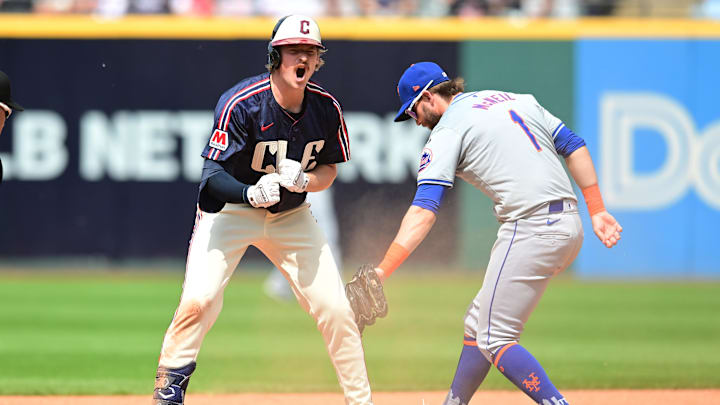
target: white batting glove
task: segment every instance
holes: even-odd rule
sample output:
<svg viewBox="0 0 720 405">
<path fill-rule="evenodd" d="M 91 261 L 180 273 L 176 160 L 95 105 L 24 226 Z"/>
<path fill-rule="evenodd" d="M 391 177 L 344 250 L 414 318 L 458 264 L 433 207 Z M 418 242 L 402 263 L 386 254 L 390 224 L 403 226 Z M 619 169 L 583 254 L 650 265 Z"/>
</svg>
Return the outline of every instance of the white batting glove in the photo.
<svg viewBox="0 0 720 405">
<path fill-rule="evenodd" d="M 300 163 L 290 159 L 283 159 L 278 165 L 278 172 L 281 178 L 280 183 L 281 186 L 292 192 L 299 193 L 305 192 L 309 182 L 309 177 L 304 172 Z"/>
<path fill-rule="evenodd" d="M 253 207 L 260 208 L 269 207 L 280 202 L 280 175 L 276 173 L 271 173 L 261 177 L 255 185 L 248 187 L 247 192 L 248 201 Z"/>
</svg>

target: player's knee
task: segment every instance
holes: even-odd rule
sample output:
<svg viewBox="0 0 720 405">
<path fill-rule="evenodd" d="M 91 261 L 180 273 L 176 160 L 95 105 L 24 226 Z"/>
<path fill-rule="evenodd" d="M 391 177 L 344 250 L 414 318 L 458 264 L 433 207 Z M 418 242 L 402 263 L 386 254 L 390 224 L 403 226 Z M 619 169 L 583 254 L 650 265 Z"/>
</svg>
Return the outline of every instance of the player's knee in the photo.
<svg viewBox="0 0 720 405">
<path fill-rule="evenodd" d="M 478 347 L 485 358 L 492 363 L 494 362 L 495 356 L 503 347 L 509 344 L 518 342 L 517 340 L 509 339 L 491 339 L 489 343 L 487 340 L 482 345 L 478 341 Z"/>
<path fill-rule="evenodd" d="M 190 325 L 194 325 L 200 322 L 203 317 L 209 310 L 212 302 L 208 299 L 189 299 L 189 300 L 181 302 L 175 317 L 174 323 L 178 329 L 183 329 Z"/>
<path fill-rule="evenodd" d="M 511 333 L 501 333 L 500 331 L 496 331 L 488 336 L 487 331 L 483 331 L 477 336 L 476 340 L 478 348 L 486 359 L 492 362 L 494 354 L 498 352 L 505 345 L 518 342 L 518 337 Z"/>
<path fill-rule="evenodd" d="M 492 352 L 483 347 L 480 347 L 480 345 L 478 345 L 478 348 L 481 353 L 488 361 L 492 362 Z"/>
<path fill-rule="evenodd" d="M 326 303 L 321 303 L 317 307 L 315 313 L 315 318 L 319 328 L 323 328 L 329 326 L 334 326 L 343 324 L 349 322 L 354 322 L 354 315 L 349 304 L 345 305 Z"/>
</svg>

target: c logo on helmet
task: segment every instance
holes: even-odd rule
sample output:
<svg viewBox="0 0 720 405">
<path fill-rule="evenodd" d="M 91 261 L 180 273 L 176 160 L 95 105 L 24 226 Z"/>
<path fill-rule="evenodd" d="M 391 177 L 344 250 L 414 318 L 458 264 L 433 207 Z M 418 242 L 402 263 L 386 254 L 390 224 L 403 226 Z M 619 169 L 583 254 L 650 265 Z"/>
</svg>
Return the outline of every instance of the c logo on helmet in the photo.
<svg viewBox="0 0 720 405">
<path fill-rule="evenodd" d="M 307 20 L 301 20 L 300 25 L 300 32 L 303 34 L 309 34 L 309 26 L 310 22 Z"/>
</svg>

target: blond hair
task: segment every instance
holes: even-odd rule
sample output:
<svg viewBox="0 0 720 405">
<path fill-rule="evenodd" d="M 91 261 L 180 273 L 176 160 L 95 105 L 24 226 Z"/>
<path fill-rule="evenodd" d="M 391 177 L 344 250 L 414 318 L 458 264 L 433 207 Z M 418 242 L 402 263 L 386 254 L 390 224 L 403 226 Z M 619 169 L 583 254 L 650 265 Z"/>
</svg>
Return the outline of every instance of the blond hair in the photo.
<svg viewBox="0 0 720 405">
<path fill-rule="evenodd" d="M 443 98 L 447 100 L 451 99 L 455 95 L 464 92 L 464 87 L 465 83 L 463 77 L 459 77 L 448 81 L 446 81 L 439 84 L 430 88 L 429 90 L 431 93 L 440 95 Z"/>
</svg>

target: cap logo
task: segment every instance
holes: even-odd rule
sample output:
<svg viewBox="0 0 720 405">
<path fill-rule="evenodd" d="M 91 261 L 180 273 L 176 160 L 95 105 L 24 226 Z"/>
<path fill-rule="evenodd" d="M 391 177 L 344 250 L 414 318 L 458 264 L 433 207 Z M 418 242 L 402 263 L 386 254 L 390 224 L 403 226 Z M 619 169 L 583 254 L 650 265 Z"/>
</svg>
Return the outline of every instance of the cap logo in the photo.
<svg viewBox="0 0 720 405">
<path fill-rule="evenodd" d="M 413 91 L 417 91 L 420 87 L 419 85 L 415 85 L 412 87 Z"/>
<path fill-rule="evenodd" d="M 309 44 L 317 46 L 324 49 L 321 39 L 319 29 L 315 21 L 310 17 L 298 15 L 290 15 L 279 20 L 274 30 L 270 45 L 274 47 L 277 46 L 299 44 Z"/>
</svg>

